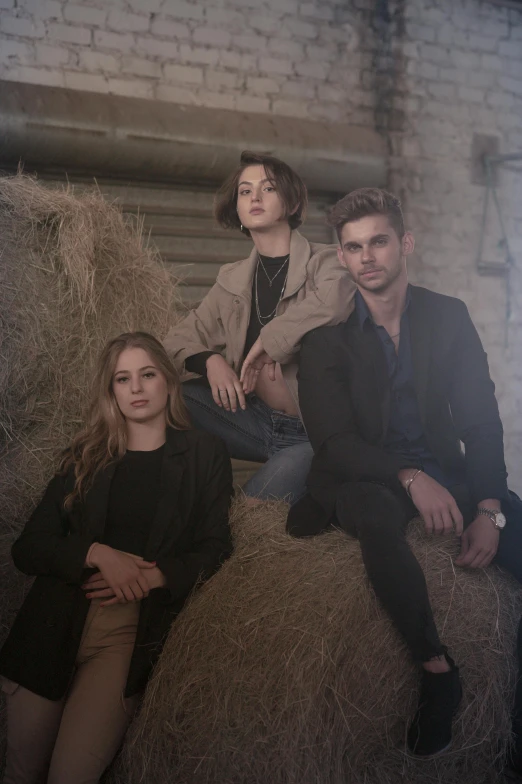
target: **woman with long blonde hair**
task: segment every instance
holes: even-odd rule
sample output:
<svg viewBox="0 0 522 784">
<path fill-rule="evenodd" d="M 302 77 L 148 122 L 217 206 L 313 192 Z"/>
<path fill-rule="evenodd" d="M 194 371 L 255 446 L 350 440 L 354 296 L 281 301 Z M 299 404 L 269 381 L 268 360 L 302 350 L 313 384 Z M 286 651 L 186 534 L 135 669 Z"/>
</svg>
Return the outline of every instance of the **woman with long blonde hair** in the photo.
<svg viewBox="0 0 522 784">
<path fill-rule="evenodd" d="M 191 430 L 176 371 L 160 342 L 145 332 L 121 334 L 106 346 L 98 362 L 87 421 L 68 449 L 56 474 L 11 551 L 17 569 L 36 578 L 0 654 L 0 677 L 7 700 L 8 730 L 5 784 L 95 784 L 115 755 L 173 621 L 196 583 L 212 575 L 231 551 L 228 511 L 233 488 L 230 463 L 224 444 L 215 436 Z"/>
</svg>

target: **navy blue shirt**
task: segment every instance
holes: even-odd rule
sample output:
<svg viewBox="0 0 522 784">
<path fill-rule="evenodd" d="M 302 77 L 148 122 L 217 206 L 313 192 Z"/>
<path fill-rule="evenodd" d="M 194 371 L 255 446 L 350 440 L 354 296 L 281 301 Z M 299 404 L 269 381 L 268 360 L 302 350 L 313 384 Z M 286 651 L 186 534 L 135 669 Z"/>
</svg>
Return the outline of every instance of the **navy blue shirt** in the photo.
<svg viewBox="0 0 522 784">
<path fill-rule="evenodd" d="M 390 415 L 388 428 L 384 442 L 384 449 L 388 452 L 412 460 L 412 466 L 421 465 L 424 471 L 446 488 L 450 485 L 438 462 L 430 451 L 424 432 L 414 384 L 414 375 L 411 348 L 409 316 L 409 309 L 411 294 L 408 286 L 405 308 L 401 318 L 398 354 L 392 339 L 384 327 L 376 324 L 373 320 L 367 305 L 358 290 L 355 296 L 355 307 L 359 323 L 361 329 L 373 329 L 378 336 L 385 355 L 390 383 Z"/>
</svg>

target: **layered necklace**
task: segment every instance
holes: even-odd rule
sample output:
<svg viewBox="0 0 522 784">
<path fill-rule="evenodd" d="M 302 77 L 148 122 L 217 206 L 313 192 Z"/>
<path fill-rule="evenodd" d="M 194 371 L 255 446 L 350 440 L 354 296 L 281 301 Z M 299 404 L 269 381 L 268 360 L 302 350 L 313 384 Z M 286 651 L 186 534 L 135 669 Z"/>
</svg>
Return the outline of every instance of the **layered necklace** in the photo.
<svg viewBox="0 0 522 784">
<path fill-rule="evenodd" d="M 256 314 L 259 322 L 263 327 L 273 318 L 277 310 L 277 307 L 282 298 L 285 288 L 288 276 L 288 266 L 286 272 L 286 273 L 276 305 L 272 312 L 266 315 L 263 315 L 260 310 L 258 290 L 258 283 L 259 267 L 261 266 L 270 288 L 288 263 L 290 254 L 288 254 L 274 275 L 270 277 L 260 255 L 258 253 L 258 261 L 255 272 L 255 296 Z"/>
</svg>

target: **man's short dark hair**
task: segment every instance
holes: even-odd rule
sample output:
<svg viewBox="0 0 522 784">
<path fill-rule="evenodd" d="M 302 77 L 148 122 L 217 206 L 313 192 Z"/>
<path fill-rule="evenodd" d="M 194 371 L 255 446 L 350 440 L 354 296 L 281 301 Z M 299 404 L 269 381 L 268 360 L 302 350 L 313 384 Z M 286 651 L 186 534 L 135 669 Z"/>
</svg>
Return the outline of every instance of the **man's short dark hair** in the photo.
<svg viewBox="0 0 522 784">
<path fill-rule="evenodd" d="M 383 189 L 377 188 L 361 188 L 351 192 L 336 203 L 330 211 L 327 219 L 328 225 L 335 229 L 340 241 L 343 225 L 368 216 L 379 215 L 387 216 L 390 224 L 394 229 L 401 240 L 405 232 L 404 219 L 399 198 Z"/>
<path fill-rule="evenodd" d="M 285 209 L 285 216 L 291 229 L 295 229 L 302 224 L 308 201 L 306 186 L 302 180 L 290 166 L 279 159 L 268 154 L 245 151 L 241 153 L 239 166 L 227 179 L 217 193 L 214 206 L 214 215 L 219 225 L 224 228 L 236 228 L 242 230 L 245 235 L 250 236 L 249 230 L 245 228 L 241 229 L 241 222 L 237 213 L 238 184 L 243 171 L 248 167 L 254 165 L 264 166 L 268 178 L 277 189 Z"/>
</svg>

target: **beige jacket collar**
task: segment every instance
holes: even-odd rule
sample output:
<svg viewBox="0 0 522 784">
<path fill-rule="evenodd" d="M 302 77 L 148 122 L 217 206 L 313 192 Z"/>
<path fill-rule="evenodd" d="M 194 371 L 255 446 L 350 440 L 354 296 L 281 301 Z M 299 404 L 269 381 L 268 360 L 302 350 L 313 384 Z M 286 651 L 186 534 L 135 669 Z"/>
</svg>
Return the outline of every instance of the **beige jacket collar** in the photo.
<svg viewBox="0 0 522 784">
<path fill-rule="evenodd" d="M 251 297 L 252 282 L 256 267 L 258 255 L 255 245 L 248 258 L 225 266 L 218 272 L 217 282 L 232 294 L 241 296 L 250 301 Z M 293 296 L 304 284 L 306 279 L 306 263 L 311 256 L 310 243 L 295 229 L 291 234 L 288 278 L 283 299 Z"/>
</svg>

